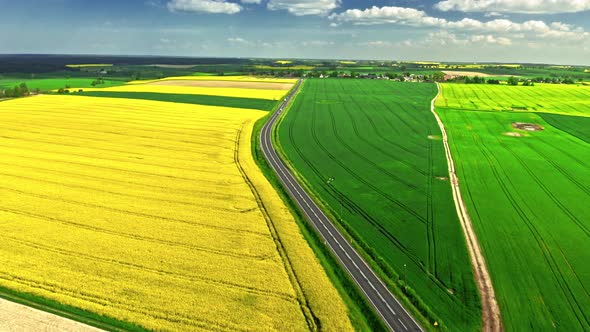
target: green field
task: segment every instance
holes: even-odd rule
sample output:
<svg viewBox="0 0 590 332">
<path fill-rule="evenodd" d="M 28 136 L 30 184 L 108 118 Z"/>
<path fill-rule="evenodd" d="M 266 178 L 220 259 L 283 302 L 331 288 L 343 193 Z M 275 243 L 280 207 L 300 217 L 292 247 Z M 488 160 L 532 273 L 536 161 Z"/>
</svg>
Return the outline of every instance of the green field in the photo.
<svg viewBox="0 0 590 332">
<path fill-rule="evenodd" d="M 571 135 L 589 143 L 590 143 L 590 117 L 566 116 L 557 114 L 545 113 L 538 113 L 548 123 L 554 127 L 570 134 Z M 586 113 L 590 115 L 590 109 L 589 107 Z"/>
<path fill-rule="evenodd" d="M 293 105 L 278 127 L 278 140 L 284 153 L 318 199 L 341 220 L 341 224 L 363 249 L 386 270 L 391 283 L 395 283 L 398 277 L 406 281 L 421 299 L 448 328 L 459 331 L 475 331 L 481 327 L 480 302 L 463 236 L 452 199 L 445 156 L 438 126 L 430 110 L 430 101 L 436 94 L 436 86 L 432 84 L 417 84 L 370 80 L 311 79 L 307 81 Z M 335 179 L 330 185 L 326 182 L 331 176 Z"/>
<path fill-rule="evenodd" d="M 442 84 L 443 93 L 436 106 L 456 109 L 490 111 L 544 112 L 571 115 L 586 115 L 590 106 L 590 87 L 583 85 L 538 84 L 534 86 L 520 86 L 473 84 L 466 85 L 460 84 Z"/>
<path fill-rule="evenodd" d="M 439 105 L 450 105 L 464 109 L 438 107 L 437 111 L 446 125 L 465 200 L 490 270 L 500 307 L 505 328 L 509 331 L 545 331 L 550 330 L 573 331 L 590 330 L 590 207 L 590 145 L 588 141 L 589 118 L 550 114 L 539 114 L 520 111 L 511 112 L 503 106 L 518 103 L 531 109 L 569 114 L 590 114 L 587 95 L 590 90 L 574 86 L 507 87 L 448 84 L 442 88 L 445 94 Z M 535 123 L 544 127 L 543 131 L 525 132 L 513 128 L 513 122 Z M 517 133 L 520 137 L 509 136 L 505 133 Z M 489 111 L 502 109 L 507 112 Z"/>
<path fill-rule="evenodd" d="M 96 80 L 93 78 L 64 78 L 30 79 L 19 79 L 12 78 L 8 79 L 0 79 L 0 88 L 11 88 L 25 82 L 30 90 L 39 89 L 43 92 L 54 90 L 68 86 L 75 88 L 88 88 L 92 87 L 92 82 Z M 96 87 L 108 87 L 122 85 L 126 82 L 123 81 L 109 80 L 104 80 L 104 84 L 101 84 Z"/>
<path fill-rule="evenodd" d="M 247 98 L 227 97 L 207 95 L 177 94 L 157 93 L 135 92 L 122 92 L 100 91 L 91 91 L 87 92 L 76 92 L 75 95 L 98 97 L 137 99 L 171 102 L 217 106 L 231 107 L 235 108 L 256 109 L 270 111 L 275 105 L 277 101 L 263 99 Z"/>
</svg>

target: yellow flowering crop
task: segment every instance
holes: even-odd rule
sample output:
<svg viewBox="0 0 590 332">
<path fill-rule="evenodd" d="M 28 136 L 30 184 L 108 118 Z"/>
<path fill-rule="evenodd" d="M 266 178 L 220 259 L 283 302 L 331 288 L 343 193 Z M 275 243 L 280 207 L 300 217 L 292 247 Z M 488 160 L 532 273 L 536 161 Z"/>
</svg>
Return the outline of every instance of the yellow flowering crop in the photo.
<svg viewBox="0 0 590 332">
<path fill-rule="evenodd" d="M 0 108 L 0 286 L 22 291 L 118 319 L 132 322 L 152 330 L 235 330 L 246 331 L 261 330 L 299 331 L 314 328 L 310 313 L 319 318 L 326 330 L 338 331 L 351 329 L 344 305 L 314 256 L 285 207 L 253 162 L 250 152 L 250 139 L 253 122 L 267 113 L 262 111 L 124 99 L 59 96 L 39 96 L 2 102 Z M 285 254 L 277 250 L 278 238 L 283 243 Z"/>
<path fill-rule="evenodd" d="M 182 94 L 191 94 L 208 95 L 230 97 L 252 98 L 261 99 L 278 100 L 284 96 L 287 92 L 287 90 L 270 90 L 256 89 L 234 88 L 197 87 L 179 86 L 167 86 L 157 85 L 135 84 L 134 84 L 106 88 L 84 88 L 83 91 L 101 91 L 124 92 L 146 92 L 159 93 Z"/>
<path fill-rule="evenodd" d="M 295 84 L 298 79 L 290 78 L 261 77 L 259 76 L 248 76 L 243 75 L 239 76 L 185 76 L 167 77 L 162 79 L 154 80 L 141 80 L 128 82 L 128 84 L 140 84 L 151 83 L 160 81 L 175 80 L 183 80 L 206 81 L 231 81 L 254 82 L 281 83 L 288 83 Z"/>
<path fill-rule="evenodd" d="M 111 67 L 114 65 L 112 64 L 69 64 L 65 66 L 71 68 L 77 68 L 94 67 Z"/>
</svg>

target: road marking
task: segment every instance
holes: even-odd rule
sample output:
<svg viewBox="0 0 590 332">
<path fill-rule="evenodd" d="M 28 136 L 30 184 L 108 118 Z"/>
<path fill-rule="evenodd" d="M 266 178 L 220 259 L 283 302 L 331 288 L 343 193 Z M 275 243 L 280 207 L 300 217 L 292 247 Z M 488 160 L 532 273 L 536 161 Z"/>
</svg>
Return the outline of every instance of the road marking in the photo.
<svg viewBox="0 0 590 332">
<path fill-rule="evenodd" d="M 405 330 L 409 330 L 408 329 L 404 323 L 398 318 L 399 323 L 403 326 Z"/>
</svg>

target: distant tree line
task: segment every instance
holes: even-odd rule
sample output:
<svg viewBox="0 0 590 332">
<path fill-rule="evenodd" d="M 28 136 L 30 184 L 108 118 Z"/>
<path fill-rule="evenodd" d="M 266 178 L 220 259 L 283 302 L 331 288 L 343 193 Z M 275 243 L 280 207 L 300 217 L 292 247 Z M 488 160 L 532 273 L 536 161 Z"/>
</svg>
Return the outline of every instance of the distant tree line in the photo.
<svg viewBox="0 0 590 332">
<path fill-rule="evenodd" d="M 94 88 L 96 85 L 100 85 L 105 83 L 105 82 L 102 78 L 98 78 L 91 83 L 91 84 Z"/>
<path fill-rule="evenodd" d="M 547 78 L 539 77 L 535 78 L 531 81 L 535 82 L 540 83 L 563 84 L 575 84 L 576 82 L 574 78 L 567 76 L 569 77 L 545 77 Z M 582 80 L 584 79 L 580 78 L 578 80 L 579 82 L 584 81 Z"/>
<path fill-rule="evenodd" d="M 1 90 L 0 88 L 0 97 L 7 98 L 16 98 L 28 96 L 32 94 L 37 94 L 41 91 L 37 88 L 37 89 L 30 90 L 25 82 L 20 84 L 21 85 L 17 85 L 12 88 L 8 88 Z"/>
</svg>

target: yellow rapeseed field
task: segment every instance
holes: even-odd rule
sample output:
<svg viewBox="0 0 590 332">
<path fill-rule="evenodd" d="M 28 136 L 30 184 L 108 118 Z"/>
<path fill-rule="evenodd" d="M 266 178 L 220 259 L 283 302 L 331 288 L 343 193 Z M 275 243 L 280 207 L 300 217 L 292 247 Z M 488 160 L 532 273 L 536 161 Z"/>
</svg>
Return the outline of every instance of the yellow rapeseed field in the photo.
<svg viewBox="0 0 590 332">
<path fill-rule="evenodd" d="M 104 88 L 84 88 L 83 91 L 100 91 L 123 92 L 146 92 L 159 93 L 182 94 L 189 94 L 208 95 L 230 97 L 250 98 L 274 100 L 278 100 L 285 95 L 288 90 L 278 90 L 239 88 L 196 87 L 186 86 L 171 86 L 140 84 L 130 84 L 121 86 Z"/>
<path fill-rule="evenodd" d="M 240 76 L 185 76 L 167 77 L 162 79 L 152 80 L 141 80 L 128 82 L 128 84 L 143 84 L 156 82 L 160 81 L 175 80 L 193 80 L 197 81 L 201 80 L 208 81 L 231 81 L 254 82 L 281 83 L 288 83 L 295 84 L 298 79 L 290 78 L 261 77 L 259 76 L 248 76 L 242 75 Z"/>
<path fill-rule="evenodd" d="M 68 64 L 70 65 L 66 65 L 66 67 L 75 68 L 95 67 L 111 67 L 114 65 L 112 64 Z"/>
<path fill-rule="evenodd" d="M 38 96 L 2 102 L 0 106 L 0 280 L 0 286 L 22 291 L 118 319 L 136 323 L 151 330 L 266 331 L 300 331 L 318 328 L 312 316 L 320 320 L 323 329 L 334 331 L 352 330 L 345 306 L 326 276 L 288 211 L 254 163 L 249 149 L 253 122 L 266 114 L 262 111 L 139 100 L 60 96 Z"/>
</svg>

